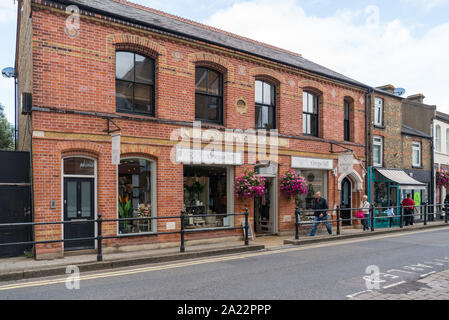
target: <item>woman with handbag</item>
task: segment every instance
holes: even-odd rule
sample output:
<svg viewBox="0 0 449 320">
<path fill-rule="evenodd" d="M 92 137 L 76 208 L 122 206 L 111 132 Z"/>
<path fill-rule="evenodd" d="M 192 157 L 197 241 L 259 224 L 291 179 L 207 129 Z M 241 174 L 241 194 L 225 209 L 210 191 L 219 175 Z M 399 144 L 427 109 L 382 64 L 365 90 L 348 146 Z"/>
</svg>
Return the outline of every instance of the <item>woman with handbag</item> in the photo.
<svg viewBox="0 0 449 320">
<path fill-rule="evenodd" d="M 369 230 L 368 222 L 369 216 L 370 203 L 367 201 L 368 199 L 367 195 L 363 195 L 361 205 L 360 203 L 360 208 L 361 208 L 357 215 L 361 217 L 362 217 L 363 214 L 363 217 L 362 221 L 363 231 Z"/>
</svg>

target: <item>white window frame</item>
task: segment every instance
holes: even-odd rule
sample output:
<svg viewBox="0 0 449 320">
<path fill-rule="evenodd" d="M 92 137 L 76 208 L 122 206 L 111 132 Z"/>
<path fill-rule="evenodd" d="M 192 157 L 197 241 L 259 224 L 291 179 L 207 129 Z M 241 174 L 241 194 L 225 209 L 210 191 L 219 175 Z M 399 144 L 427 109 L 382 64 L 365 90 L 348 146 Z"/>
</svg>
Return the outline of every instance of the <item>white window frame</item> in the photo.
<svg viewBox="0 0 449 320">
<path fill-rule="evenodd" d="M 374 150 L 374 146 L 380 146 L 380 162 L 376 163 L 374 157 L 374 151 L 373 154 L 373 166 L 380 167 L 382 167 L 383 163 L 383 138 L 380 136 L 373 136 L 373 148 Z"/>
<path fill-rule="evenodd" d="M 446 137 L 445 135 L 446 143 L 446 154 L 449 154 L 449 129 L 446 129 Z"/>
<path fill-rule="evenodd" d="M 129 156 L 127 157 L 122 157 L 119 161 L 126 160 L 145 160 L 151 163 L 151 193 L 152 200 L 151 207 L 151 217 L 157 218 L 158 215 L 157 210 L 158 209 L 157 204 L 157 161 L 149 158 L 136 156 L 137 157 Z M 116 221 L 116 235 L 119 237 L 125 237 L 133 234 L 140 235 L 148 235 L 157 234 L 158 230 L 158 220 L 153 218 L 152 223 L 152 232 L 130 233 L 120 233 L 119 226 L 119 221 Z M 119 186 L 119 165 L 116 165 L 116 215 L 117 219 L 120 219 L 118 206 Z"/>
<path fill-rule="evenodd" d="M 413 167 L 421 167 L 422 163 L 421 157 L 422 157 L 421 147 L 421 143 L 416 141 L 415 140 L 412 144 L 412 163 Z M 416 151 L 419 153 L 419 161 L 417 164 L 415 161 L 415 157 L 414 155 Z"/>
<path fill-rule="evenodd" d="M 383 124 L 383 110 L 384 100 L 380 98 L 375 98 L 374 107 L 374 125 L 378 126 L 382 126 Z M 378 115 L 380 116 L 377 116 Z M 379 118 L 381 119 L 378 119 Z"/>
</svg>

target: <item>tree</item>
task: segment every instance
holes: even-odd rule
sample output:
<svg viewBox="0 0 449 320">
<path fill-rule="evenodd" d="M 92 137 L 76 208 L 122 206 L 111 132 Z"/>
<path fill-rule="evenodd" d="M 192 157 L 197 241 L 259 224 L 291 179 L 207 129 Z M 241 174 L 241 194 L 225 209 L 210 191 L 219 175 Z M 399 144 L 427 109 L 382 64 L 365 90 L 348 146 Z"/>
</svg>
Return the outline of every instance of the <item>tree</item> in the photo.
<svg viewBox="0 0 449 320">
<path fill-rule="evenodd" d="M 0 150 L 14 150 L 14 126 L 11 125 L 8 121 L 4 113 L 4 107 L 0 102 Z"/>
</svg>

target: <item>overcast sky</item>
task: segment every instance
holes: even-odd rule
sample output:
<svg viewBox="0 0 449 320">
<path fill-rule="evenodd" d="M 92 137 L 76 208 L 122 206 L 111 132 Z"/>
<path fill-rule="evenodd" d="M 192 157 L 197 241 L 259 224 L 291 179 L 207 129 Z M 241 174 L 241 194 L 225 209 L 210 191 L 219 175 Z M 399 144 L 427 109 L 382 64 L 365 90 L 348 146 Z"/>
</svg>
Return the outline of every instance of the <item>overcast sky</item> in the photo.
<svg viewBox="0 0 449 320">
<path fill-rule="evenodd" d="M 392 84 L 406 89 L 406 95 L 422 93 L 426 96 L 425 103 L 436 104 L 440 111 L 449 113 L 449 0 L 397 0 L 393 1 L 381 0 L 374 1 L 324 0 L 208 0 L 132 0 L 135 2 L 245 36 L 257 40 L 300 53 L 306 58 L 360 81 L 373 86 Z M 13 0 L 0 0 L 0 38 L 2 42 L 2 49 L 0 53 L 0 68 L 13 66 L 15 52 L 16 14 Z M 13 80 L 0 78 L 0 102 L 6 105 L 8 119 L 14 123 L 14 91 Z"/>
</svg>

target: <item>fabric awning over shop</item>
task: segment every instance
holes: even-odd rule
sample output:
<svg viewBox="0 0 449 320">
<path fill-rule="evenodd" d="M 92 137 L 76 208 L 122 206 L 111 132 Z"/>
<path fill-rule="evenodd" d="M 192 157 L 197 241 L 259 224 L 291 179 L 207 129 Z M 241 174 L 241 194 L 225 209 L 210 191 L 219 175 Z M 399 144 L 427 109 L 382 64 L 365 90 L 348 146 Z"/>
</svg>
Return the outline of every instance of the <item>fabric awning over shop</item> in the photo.
<svg viewBox="0 0 449 320">
<path fill-rule="evenodd" d="M 408 175 L 405 171 L 401 170 L 380 169 L 376 169 L 378 172 L 386 178 L 395 182 L 399 184 L 401 189 L 426 189 L 427 185 L 424 183 L 418 181 Z"/>
</svg>

